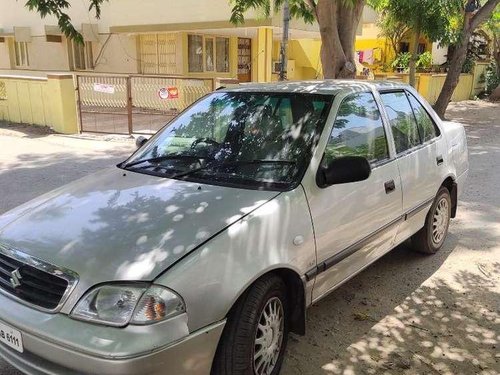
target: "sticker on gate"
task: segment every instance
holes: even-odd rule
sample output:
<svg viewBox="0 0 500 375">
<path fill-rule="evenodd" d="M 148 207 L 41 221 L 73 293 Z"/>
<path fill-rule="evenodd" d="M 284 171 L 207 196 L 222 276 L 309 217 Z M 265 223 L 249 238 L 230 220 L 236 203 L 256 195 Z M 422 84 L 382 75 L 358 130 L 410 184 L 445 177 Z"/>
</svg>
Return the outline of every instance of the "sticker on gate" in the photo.
<svg viewBox="0 0 500 375">
<path fill-rule="evenodd" d="M 114 94 L 115 92 L 115 86 L 113 85 L 105 84 L 95 83 L 93 88 L 95 92 L 97 92 L 109 94 Z"/>
<path fill-rule="evenodd" d="M 177 87 L 165 87 L 167 88 L 163 88 L 159 89 L 158 94 L 159 98 L 164 100 L 165 99 L 175 99 L 179 98 L 179 91 Z"/>
</svg>

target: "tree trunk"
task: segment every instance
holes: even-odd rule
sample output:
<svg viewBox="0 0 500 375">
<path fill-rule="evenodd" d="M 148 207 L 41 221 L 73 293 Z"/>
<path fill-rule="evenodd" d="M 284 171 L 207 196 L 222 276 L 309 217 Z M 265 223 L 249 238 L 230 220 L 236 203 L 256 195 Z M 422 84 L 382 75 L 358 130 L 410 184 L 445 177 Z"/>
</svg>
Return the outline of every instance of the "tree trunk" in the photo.
<svg viewBox="0 0 500 375">
<path fill-rule="evenodd" d="M 462 35 L 454 50 L 450 61 L 449 68 L 443 87 L 437 100 L 434 106 L 436 112 L 443 120 L 447 108 L 455 89 L 458 84 L 463 65 L 466 59 L 468 44 L 471 35 L 471 31 L 467 21 L 462 31 Z"/>
<path fill-rule="evenodd" d="M 495 8 L 500 2 L 500 0 L 488 0 L 480 9 L 473 14 L 467 11 L 464 16 L 462 32 L 460 39 L 453 53 L 450 63 L 450 67 L 440 94 L 434 106 L 437 114 L 442 118 L 444 118 L 445 113 L 454 91 L 459 81 L 461 70 L 466 58 L 466 55 L 469 41 L 473 31 L 492 14 Z M 474 0 L 468 0 L 466 5 L 470 5 Z"/>
<path fill-rule="evenodd" d="M 492 101 L 499 101 L 500 99 L 500 85 L 498 85 L 496 89 L 492 92 L 489 98 Z"/>
<path fill-rule="evenodd" d="M 410 75 L 409 78 L 409 82 L 412 87 L 416 88 L 416 64 L 418 60 L 418 52 L 420 36 L 420 26 L 417 24 L 415 28 L 412 33 L 412 44 L 413 42 L 409 67 L 409 71 Z"/>
<path fill-rule="evenodd" d="M 356 74 L 355 53 L 354 49 L 356 32 L 366 0 L 359 0 L 352 6 L 340 1 L 324 0 L 318 0 L 316 8 L 316 16 L 319 26 L 322 41 L 321 54 L 321 58 L 324 78 L 355 78 Z"/>
</svg>

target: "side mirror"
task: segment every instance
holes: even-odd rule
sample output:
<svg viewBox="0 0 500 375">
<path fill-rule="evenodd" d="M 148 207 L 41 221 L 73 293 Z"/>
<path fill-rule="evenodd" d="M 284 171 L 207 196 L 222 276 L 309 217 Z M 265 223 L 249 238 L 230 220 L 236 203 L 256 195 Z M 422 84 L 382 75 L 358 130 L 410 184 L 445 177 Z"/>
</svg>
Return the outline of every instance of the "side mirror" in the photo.
<svg viewBox="0 0 500 375">
<path fill-rule="evenodd" d="M 136 138 L 135 142 L 137 149 L 141 148 L 148 140 L 147 138 L 143 136 L 140 136 Z"/>
<path fill-rule="evenodd" d="M 352 156 L 335 159 L 326 167 L 322 167 L 318 170 L 317 179 L 318 186 L 323 187 L 339 184 L 349 183 L 363 181 L 369 178 L 371 174 L 371 167 L 367 159 L 363 157 Z"/>
</svg>

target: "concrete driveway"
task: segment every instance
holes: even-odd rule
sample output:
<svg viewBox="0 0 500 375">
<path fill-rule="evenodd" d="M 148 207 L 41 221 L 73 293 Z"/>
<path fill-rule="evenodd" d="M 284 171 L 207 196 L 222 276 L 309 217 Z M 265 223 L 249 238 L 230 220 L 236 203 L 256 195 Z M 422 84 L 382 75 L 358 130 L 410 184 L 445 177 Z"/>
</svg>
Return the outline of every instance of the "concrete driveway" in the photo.
<svg viewBox="0 0 500 375">
<path fill-rule="evenodd" d="M 310 309 L 305 337 L 291 336 L 282 374 L 500 374 L 500 105 L 471 101 L 451 105 L 448 118 L 467 124 L 470 151 L 471 171 L 468 187 L 460 205 L 458 217 L 452 223 L 449 236 L 443 249 L 433 257 L 412 253 L 406 246 L 400 246 Z M 116 164 L 134 149 L 133 141 L 85 139 L 48 134 L 25 127 L 0 128 L 0 214 L 38 195 L 104 167 Z M 20 375 L 18 371 L 0 360 L 0 375 Z"/>
</svg>

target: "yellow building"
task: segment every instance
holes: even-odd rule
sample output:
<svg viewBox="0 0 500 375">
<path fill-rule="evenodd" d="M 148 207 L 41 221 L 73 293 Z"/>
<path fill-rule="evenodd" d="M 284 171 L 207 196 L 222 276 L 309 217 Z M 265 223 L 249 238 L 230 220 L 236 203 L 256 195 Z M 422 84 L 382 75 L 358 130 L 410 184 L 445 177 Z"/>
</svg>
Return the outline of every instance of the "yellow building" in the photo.
<svg viewBox="0 0 500 375">
<path fill-rule="evenodd" d="M 378 70 L 389 67 L 396 57 L 396 54 L 390 42 L 387 38 L 381 36 L 381 31 L 377 24 L 379 16 L 375 11 L 366 6 L 364 14 L 363 21 L 359 28 L 355 46 L 357 54 L 363 64 L 375 70 Z M 447 61 L 448 48 L 439 46 L 439 44 L 430 42 L 424 37 L 421 37 L 419 42 L 418 53 L 431 52 L 434 65 L 441 65 Z M 401 41 L 399 48 L 401 52 L 410 52 L 413 48 L 410 32 L 406 34 Z"/>
<path fill-rule="evenodd" d="M 133 0 L 121 0 L 104 3 L 101 18 L 97 21 L 87 9 L 87 1 L 72 0 L 69 14 L 73 23 L 84 37 L 85 45 L 79 45 L 65 38 L 56 26 L 57 20 L 52 17 L 41 19 L 39 15 L 26 9 L 23 2 L 0 0 L 0 9 L 9 11 L 0 12 L 0 74 L 22 70 L 24 74 L 42 74 L 48 72 L 63 72 L 162 75 L 229 79 L 262 82 L 277 79 L 280 41 L 282 37 L 282 16 L 278 13 L 268 19 L 253 10 L 246 13 L 246 24 L 236 27 L 229 22 L 231 7 L 228 0 L 174 0 L 170 1 L 158 0 L 139 1 Z M 290 41 L 288 71 L 288 79 L 308 79 L 321 78 L 320 48 L 321 44 L 317 23 L 312 25 L 292 19 L 290 30 Z M 358 33 L 357 50 L 361 52 L 373 50 L 376 57 L 380 55 L 386 59 L 390 54 L 384 41 L 377 40 L 378 30 L 375 25 L 377 14 L 366 7 Z"/>
<path fill-rule="evenodd" d="M 261 17 L 258 12 L 247 12 L 244 26 L 236 27 L 229 22 L 231 8 L 226 0 L 177 0 L 173 1 L 155 0 L 142 1 L 130 0 L 111 1 L 103 5 L 101 19 L 95 20 L 86 7 L 87 1 L 73 0 L 69 12 L 72 21 L 83 35 L 86 44 L 79 45 L 65 38 L 56 26 L 56 19 L 49 17 L 41 19 L 38 14 L 30 12 L 24 7 L 24 3 L 10 0 L 0 0 L 0 74 L 22 70 L 24 75 L 51 72 L 83 72 L 156 75 L 173 75 L 210 78 L 235 79 L 242 81 L 270 81 L 276 73 L 279 45 L 282 34 L 280 14 L 267 18 Z M 313 78 L 319 77 L 319 34 L 317 25 L 309 25 L 299 21 L 292 21 L 290 31 L 291 39 L 289 73 L 290 79 Z"/>
<path fill-rule="evenodd" d="M 103 4 L 101 18 L 97 21 L 88 9 L 88 0 L 70 0 L 71 7 L 68 11 L 73 23 L 83 35 L 84 44 L 80 45 L 64 37 L 56 25 L 58 21 L 54 17 L 40 18 L 39 14 L 27 10 L 23 1 L 0 0 L 0 120 L 47 125 L 60 132 L 99 131 L 128 134 L 134 132 L 152 133 L 159 129 L 166 120 L 218 85 L 242 82 L 268 82 L 278 79 L 280 42 L 282 38 L 282 14 L 266 18 L 254 11 L 247 11 L 245 24 L 237 27 L 229 22 L 231 10 L 228 0 L 112 0 Z M 287 72 L 288 80 L 323 79 L 320 55 L 321 43 L 318 25 L 292 20 L 290 27 Z M 366 7 L 357 31 L 356 50 L 359 61 L 359 73 L 366 66 L 376 69 L 393 61 L 394 53 L 387 40 L 379 38 L 380 31 L 376 25 L 378 14 Z M 442 85 L 442 77 L 432 76 L 418 81 L 424 85 L 417 88 L 431 100 Z M 421 39 L 420 51 L 432 51 L 434 64 L 442 64 L 447 51 Z M 466 98 L 482 89 L 478 78 L 466 79 L 473 83 L 464 84 L 457 98 Z M 403 49 L 411 48 L 407 38 Z M 389 77 L 405 81 L 405 76 Z M 176 93 L 171 97 L 163 97 L 170 92 Z M 478 67 L 477 76 L 485 69 Z"/>
</svg>

